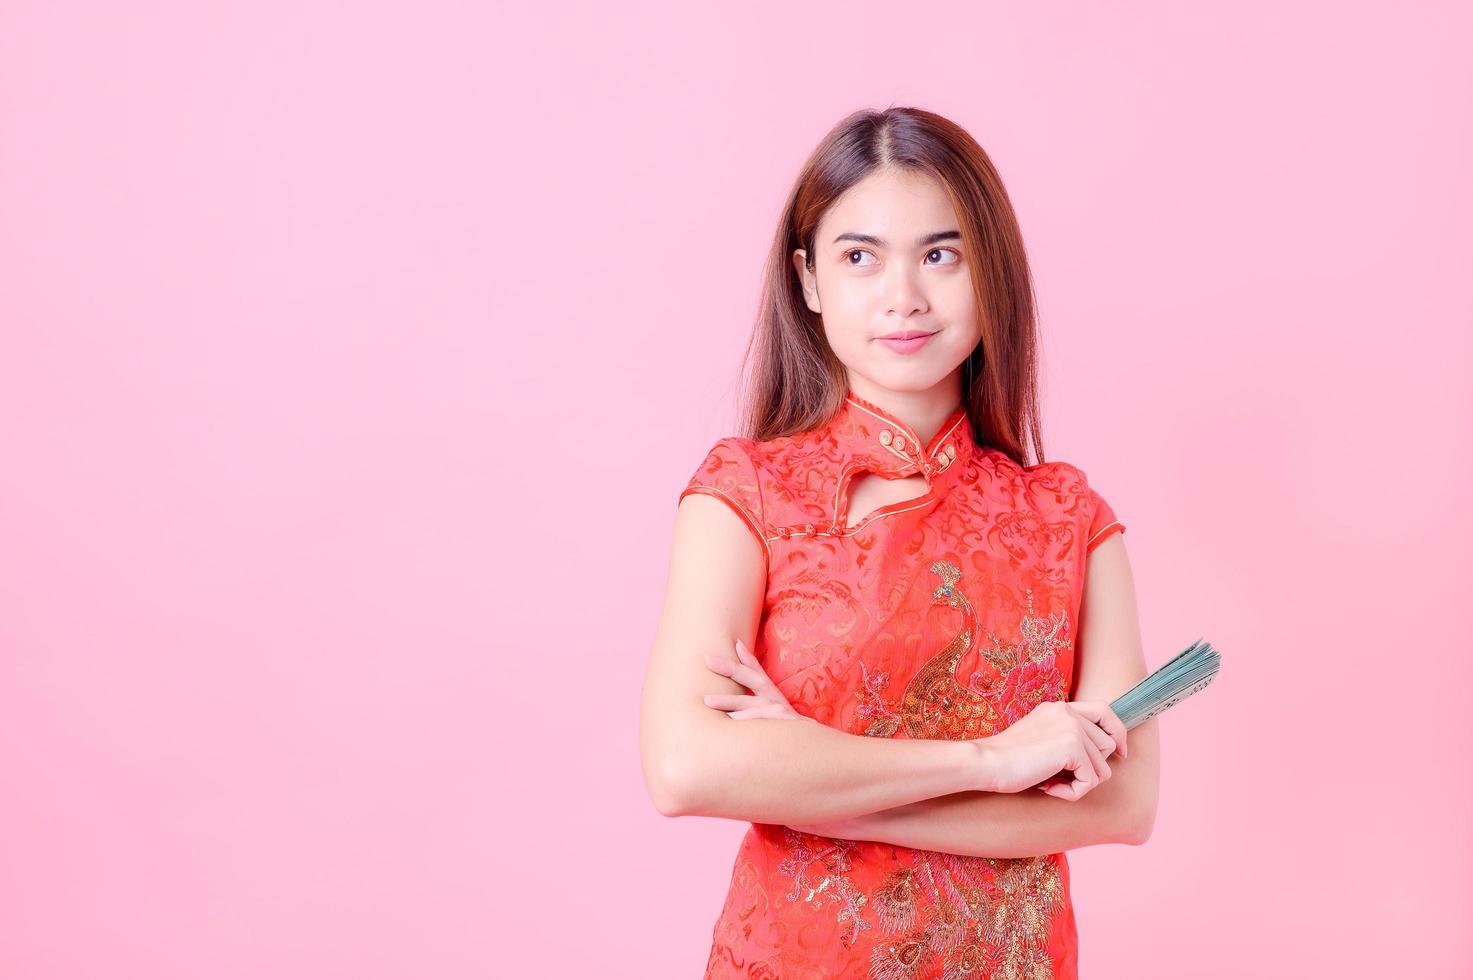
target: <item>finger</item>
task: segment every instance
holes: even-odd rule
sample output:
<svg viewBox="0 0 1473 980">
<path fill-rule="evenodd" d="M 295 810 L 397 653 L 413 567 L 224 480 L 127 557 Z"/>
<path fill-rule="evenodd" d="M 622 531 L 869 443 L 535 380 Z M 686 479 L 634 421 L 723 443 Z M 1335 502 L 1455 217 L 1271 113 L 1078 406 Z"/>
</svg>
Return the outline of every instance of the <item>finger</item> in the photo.
<svg viewBox="0 0 1473 980">
<path fill-rule="evenodd" d="M 1107 757 L 1116 750 L 1117 744 L 1114 738 L 1100 726 L 1084 717 L 1079 715 L 1081 724 L 1096 748 L 1100 750 L 1102 756 Z"/>
<path fill-rule="evenodd" d="M 1118 750 L 1124 758 L 1128 756 L 1128 731 L 1123 722 L 1107 703 L 1100 701 L 1084 702 L 1090 706 L 1090 717 L 1110 738 L 1111 744 L 1106 754 Z"/>
<path fill-rule="evenodd" d="M 777 698 L 781 697 L 776 688 L 775 684 L 768 675 L 762 665 L 740 639 L 736 641 L 736 650 L 739 661 L 751 672 L 755 674 L 756 684 L 748 684 L 753 690 Z"/>
<path fill-rule="evenodd" d="M 735 648 L 738 659 L 742 662 L 754 666 L 759 666 L 758 662 L 750 650 L 740 638 L 735 641 Z"/>
<path fill-rule="evenodd" d="M 1088 743 L 1082 740 L 1081 749 L 1069 763 L 1067 769 L 1072 779 L 1062 783 L 1057 783 L 1049 789 L 1050 793 L 1064 799 L 1075 800 L 1080 797 L 1099 781 L 1099 775 L 1092 759 L 1083 745 Z"/>
<path fill-rule="evenodd" d="M 1045 785 L 1041 788 L 1050 795 L 1062 799 L 1071 801 L 1076 800 L 1086 792 L 1090 782 L 1077 780 L 1065 783 L 1057 782 Z"/>
<path fill-rule="evenodd" d="M 710 655 L 705 658 L 708 664 L 714 671 L 729 677 L 734 681 L 751 690 L 758 700 L 765 702 L 771 706 L 770 711 L 759 716 L 775 718 L 803 718 L 792 707 L 787 698 L 766 673 L 742 641 L 738 640 L 735 645 L 737 656 L 748 663 L 737 663 Z M 743 704 L 743 710 L 755 706 L 750 704 Z M 735 697 L 747 697 L 747 695 L 735 695 Z"/>
<path fill-rule="evenodd" d="M 719 706 L 711 705 L 729 713 L 731 717 L 806 720 L 806 716 L 800 714 L 785 702 L 778 703 L 760 697 L 745 695 L 733 696 L 733 701 L 740 700 L 746 703 Z"/>
<path fill-rule="evenodd" d="M 727 676 L 756 693 L 771 696 L 773 687 L 771 682 L 764 672 L 759 669 L 754 669 L 745 665 L 737 664 Z"/>
<path fill-rule="evenodd" d="M 1110 735 L 1123 758 L 1128 757 L 1128 731 L 1122 721 L 1105 701 L 1078 701 L 1069 703 L 1070 707 L 1099 726 Z"/>
<path fill-rule="evenodd" d="M 705 703 L 709 706 L 718 710 L 727 711 L 737 710 L 752 707 L 763 700 L 752 695 L 736 694 L 706 694 L 704 698 Z"/>
<path fill-rule="evenodd" d="M 1073 780 L 1058 787 L 1058 794 L 1061 798 L 1076 801 L 1101 784 L 1108 775 L 1100 769 L 1102 759 L 1098 749 L 1086 738 L 1081 740 L 1082 762 L 1072 770 Z"/>
<path fill-rule="evenodd" d="M 775 712 L 774 707 L 769 703 L 761 703 L 761 704 L 729 713 L 729 717 L 740 720 L 746 719 L 782 717 Z"/>
<path fill-rule="evenodd" d="M 705 657 L 708 668 L 715 672 L 728 677 L 737 683 L 754 691 L 763 688 L 766 677 L 759 672 L 755 673 L 749 668 L 737 662 L 710 655 Z"/>
<path fill-rule="evenodd" d="M 1055 795 L 1072 802 L 1077 802 L 1098 783 L 1092 782 L 1081 782 L 1077 781 L 1065 786 L 1059 787 Z"/>
<path fill-rule="evenodd" d="M 1074 754 L 1068 765 L 1068 775 L 1072 775 L 1073 779 L 1058 787 L 1056 794 L 1065 799 L 1077 800 L 1096 785 L 1103 781 L 1104 777 L 1099 765 L 1099 752 L 1082 732 Z"/>
<path fill-rule="evenodd" d="M 1071 801 L 1076 801 L 1087 791 L 1086 787 L 1091 784 L 1076 782 L 1056 783 L 1041 787 L 1048 795 L 1061 799 Z"/>
<path fill-rule="evenodd" d="M 1111 770 L 1100 748 L 1096 746 L 1089 734 L 1089 729 L 1096 727 L 1090 722 L 1082 720 L 1082 744 L 1089 757 L 1097 776 L 1097 781 L 1102 782 L 1111 776 Z"/>
<path fill-rule="evenodd" d="M 1110 709 L 1107 704 L 1100 724 L 1104 730 L 1114 738 L 1118 750 L 1123 758 L 1128 758 L 1128 729 L 1115 711 Z"/>
<path fill-rule="evenodd" d="M 754 669 L 739 662 L 707 654 L 705 659 L 709 668 L 756 692 L 770 693 L 765 690 L 771 683 L 760 667 Z"/>
</svg>

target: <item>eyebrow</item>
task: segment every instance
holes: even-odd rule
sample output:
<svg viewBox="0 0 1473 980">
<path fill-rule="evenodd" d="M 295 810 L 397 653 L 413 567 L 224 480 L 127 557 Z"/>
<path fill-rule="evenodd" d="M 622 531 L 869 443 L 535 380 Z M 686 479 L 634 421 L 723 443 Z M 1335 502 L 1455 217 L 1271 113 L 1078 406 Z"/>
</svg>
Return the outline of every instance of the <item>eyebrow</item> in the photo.
<svg viewBox="0 0 1473 980">
<path fill-rule="evenodd" d="M 834 238 L 834 243 L 849 240 L 882 248 L 888 247 L 888 243 L 883 239 L 876 236 L 855 232 L 844 232 Z M 942 241 L 955 240 L 960 240 L 961 236 L 959 231 L 954 230 L 929 233 L 916 240 L 916 247 L 925 247 Z"/>
</svg>

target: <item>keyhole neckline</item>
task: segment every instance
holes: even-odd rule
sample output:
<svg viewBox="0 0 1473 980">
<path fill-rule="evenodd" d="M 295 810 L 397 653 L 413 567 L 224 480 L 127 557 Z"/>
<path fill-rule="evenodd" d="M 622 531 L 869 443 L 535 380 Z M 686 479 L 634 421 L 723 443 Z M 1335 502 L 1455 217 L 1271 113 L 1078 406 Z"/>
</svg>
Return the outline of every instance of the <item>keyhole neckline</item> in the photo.
<svg viewBox="0 0 1473 980">
<path fill-rule="evenodd" d="M 840 467 L 833 505 L 833 529 L 839 533 L 852 533 L 873 520 L 925 506 L 944 494 L 965 469 L 976 448 L 965 404 L 957 406 L 927 445 L 923 446 L 912 428 L 850 390 L 841 409 L 829 427 L 829 435 L 840 454 Z M 850 523 L 849 494 L 856 476 L 868 472 L 890 480 L 916 475 L 922 476 L 927 487 L 920 495 L 881 506 Z"/>
<path fill-rule="evenodd" d="M 872 521 L 889 515 L 924 506 L 936 498 L 936 486 L 931 478 L 914 466 L 906 468 L 914 472 L 899 471 L 891 472 L 873 469 L 862 464 L 854 464 L 842 472 L 836 494 L 833 527 L 841 533 L 853 533 Z M 920 495 L 879 506 L 860 516 L 858 522 L 850 523 L 850 495 L 855 478 L 868 475 L 889 479 L 901 479 L 916 475 L 922 476 L 926 481 L 926 487 Z"/>
</svg>

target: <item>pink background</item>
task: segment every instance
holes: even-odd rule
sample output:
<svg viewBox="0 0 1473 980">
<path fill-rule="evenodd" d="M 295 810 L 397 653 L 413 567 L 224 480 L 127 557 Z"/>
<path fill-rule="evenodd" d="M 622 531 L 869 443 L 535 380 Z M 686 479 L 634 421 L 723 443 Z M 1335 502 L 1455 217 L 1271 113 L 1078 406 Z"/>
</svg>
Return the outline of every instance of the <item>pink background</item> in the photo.
<svg viewBox="0 0 1473 980">
<path fill-rule="evenodd" d="M 713 440 L 734 431 L 735 373 L 778 209 L 800 162 L 829 127 L 855 107 L 921 104 L 968 126 L 996 160 L 1021 215 L 1042 302 L 1048 455 L 1081 465 L 1125 521 L 1152 666 L 1203 634 L 1224 652 L 1214 687 L 1165 717 L 1161 812 L 1151 842 L 1070 854 L 1086 977 L 1453 976 L 1470 970 L 1469 493 L 1473 224 L 1470 17 L 1464 4 L 830 5 L 546 7 L 509 17 L 475 4 L 8 4 L 0 11 L 0 598 L 0 744 L 0 974 L 10 978 L 698 977 L 744 824 L 656 814 L 638 771 L 637 700 L 662 594 L 675 497 Z"/>
</svg>

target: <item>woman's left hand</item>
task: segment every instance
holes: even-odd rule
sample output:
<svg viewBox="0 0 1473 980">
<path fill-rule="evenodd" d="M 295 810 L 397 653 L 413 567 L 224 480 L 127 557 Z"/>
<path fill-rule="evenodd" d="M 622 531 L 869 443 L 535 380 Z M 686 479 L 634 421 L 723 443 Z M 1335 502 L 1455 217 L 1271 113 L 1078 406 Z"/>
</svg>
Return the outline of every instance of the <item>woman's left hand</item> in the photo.
<svg viewBox="0 0 1473 980">
<path fill-rule="evenodd" d="M 706 657 L 708 668 L 730 678 L 753 692 L 749 694 L 710 694 L 703 696 L 706 704 L 737 719 L 762 718 L 784 718 L 810 721 L 814 720 L 797 712 L 740 639 L 735 643 L 736 661 L 710 656 Z M 856 836 L 863 832 L 865 815 L 849 819 L 788 826 L 799 832 L 840 839 L 864 839 Z"/>
<path fill-rule="evenodd" d="M 739 638 L 735 645 L 737 660 L 723 659 L 710 654 L 705 658 L 708 667 L 713 671 L 729 678 L 752 691 L 752 694 L 708 694 L 703 697 L 708 706 L 727 713 L 729 717 L 736 719 L 765 718 L 781 718 L 813 721 L 797 712 Z"/>
</svg>

